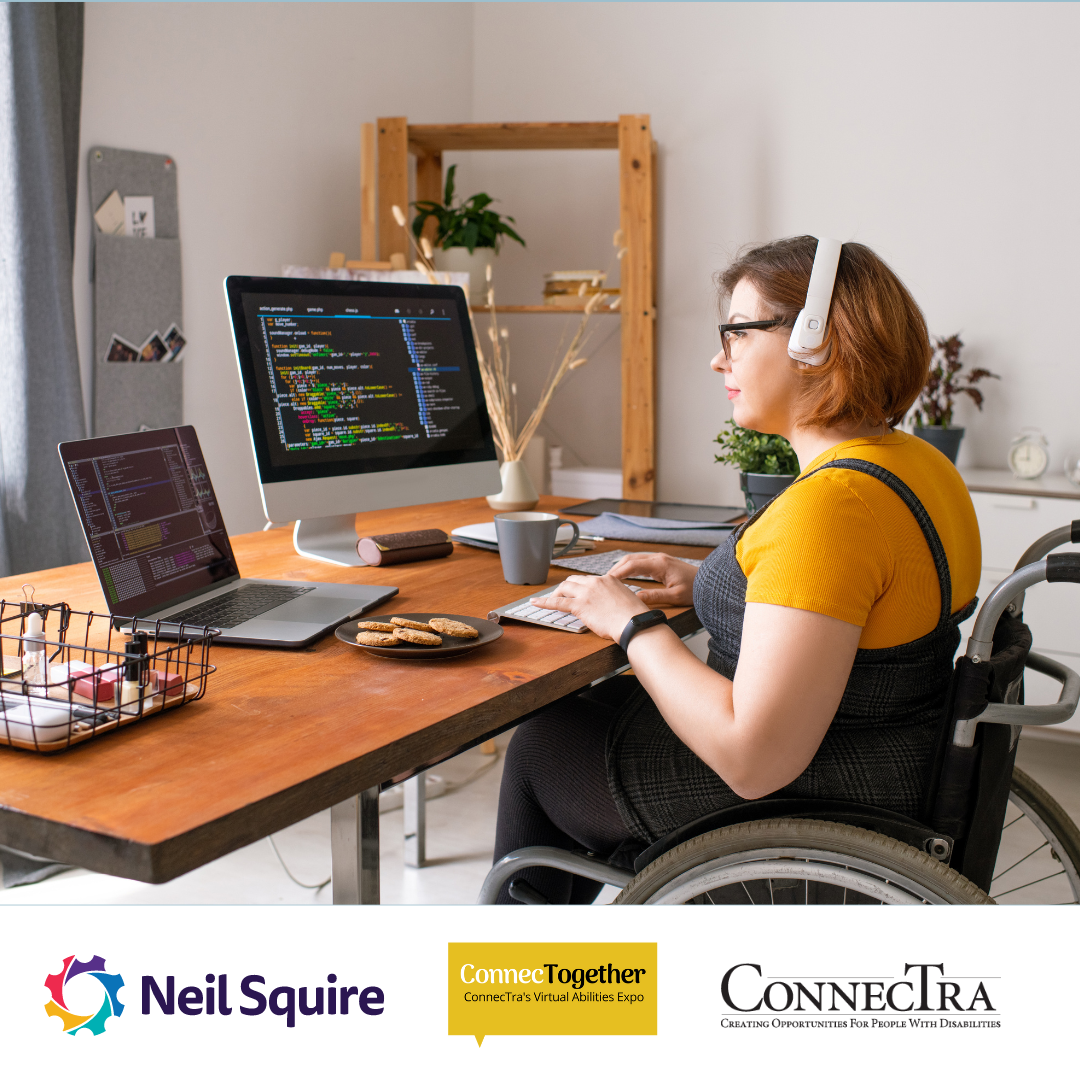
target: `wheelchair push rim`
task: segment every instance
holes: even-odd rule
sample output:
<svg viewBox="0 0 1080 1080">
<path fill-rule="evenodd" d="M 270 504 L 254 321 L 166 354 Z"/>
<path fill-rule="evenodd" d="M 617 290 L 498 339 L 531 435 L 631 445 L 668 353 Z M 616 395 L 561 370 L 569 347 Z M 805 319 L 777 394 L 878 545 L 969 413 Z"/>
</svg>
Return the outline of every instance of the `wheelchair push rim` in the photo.
<svg viewBox="0 0 1080 1080">
<path fill-rule="evenodd" d="M 742 888 L 749 904 L 763 903 L 764 897 L 760 890 L 751 891 L 748 883 L 765 883 L 769 904 L 776 904 L 781 890 L 790 890 L 798 883 L 794 896 L 786 899 L 805 904 L 812 903 L 811 883 L 831 886 L 842 891 L 840 902 L 845 903 L 856 895 L 882 904 L 897 905 L 946 902 L 929 890 L 924 889 L 895 871 L 886 876 L 875 866 L 853 859 L 833 862 L 812 849 L 787 848 L 768 852 L 752 852 L 717 860 L 685 873 L 664 886 L 647 900 L 647 904 L 684 904 L 696 900 L 705 903 L 716 903 L 715 892 L 733 884 Z"/>
<path fill-rule="evenodd" d="M 919 850 L 884 835 L 845 824 L 801 818 L 776 818 L 728 826 L 688 840 L 651 863 L 624 888 L 614 903 L 786 904 L 952 904 L 993 903 L 989 896 L 961 875 Z"/>
</svg>

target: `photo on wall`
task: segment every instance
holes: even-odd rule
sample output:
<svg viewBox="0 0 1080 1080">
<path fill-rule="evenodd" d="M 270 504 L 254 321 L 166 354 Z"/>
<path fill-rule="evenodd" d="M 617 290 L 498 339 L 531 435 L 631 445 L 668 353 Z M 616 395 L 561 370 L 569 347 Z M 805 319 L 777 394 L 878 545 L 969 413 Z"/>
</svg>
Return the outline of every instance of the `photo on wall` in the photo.
<svg viewBox="0 0 1080 1080">
<path fill-rule="evenodd" d="M 140 346 L 139 357 L 140 362 L 159 362 L 169 359 L 169 348 L 159 333 L 155 331 L 149 335 L 145 342 Z"/>
<path fill-rule="evenodd" d="M 164 336 L 164 340 L 169 350 L 168 354 L 164 359 L 168 361 L 174 361 L 179 360 L 186 345 L 186 341 L 177 325 L 173 323 L 166 332 Z"/>
<path fill-rule="evenodd" d="M 114 334 L 111 339 L 109 347 L 105 357 L 106 362 L 118 363 L 125 363 L 138 362 L 140 358 L 140 350 L 119 335 Z"/>
</svg>

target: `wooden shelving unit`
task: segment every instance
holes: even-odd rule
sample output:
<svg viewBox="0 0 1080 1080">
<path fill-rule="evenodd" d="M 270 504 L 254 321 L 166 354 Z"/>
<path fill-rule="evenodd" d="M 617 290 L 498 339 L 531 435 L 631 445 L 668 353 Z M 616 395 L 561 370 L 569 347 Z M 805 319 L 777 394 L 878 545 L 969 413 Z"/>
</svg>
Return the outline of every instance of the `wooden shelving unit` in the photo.
<svg viewBox="0 0 1080 1080">
<path fill-rule="evenodd" d="M 395 253 L 405 253 L 410 266 L 408 234 L 393 218 L 392 206 L 408 207 L 409 153 L 416 157 L 416 200 L 441 201 L 443 186 L 443 152 L 454 151 L 611 149 L 618 151 L 620 166 L 620 224 L 627 252 L 621 264 L 621 305 L 615 313 L 602 308 L 595 313 L 621 315 L 622 463 L 624 498 L 651 500 L 655 497 L 655 401 L 656 148 L 648 114 L 629 114 L 613 122 L 577 123 L 515 123 L 410 125 L 405 117 L 381 117 L 376 124 L 377 166 L 372 170 L 370 152 L 362 156 L 361 202 L 365 226 L 373 217 L 378 223 L 378 259 L 387 260 Z M 575 310 L 549 305 L 496 306 L 496 312 L 531 314 L 575 314 Z M 364 228 L 364 258 L 375 258 L 369 236 L 372 229 Z M 377 175 L 377 194 L 373 200 L 371 186 Z M 370 145 L 370 131 L 363 136 L 365 146 Z"/>
</svg>

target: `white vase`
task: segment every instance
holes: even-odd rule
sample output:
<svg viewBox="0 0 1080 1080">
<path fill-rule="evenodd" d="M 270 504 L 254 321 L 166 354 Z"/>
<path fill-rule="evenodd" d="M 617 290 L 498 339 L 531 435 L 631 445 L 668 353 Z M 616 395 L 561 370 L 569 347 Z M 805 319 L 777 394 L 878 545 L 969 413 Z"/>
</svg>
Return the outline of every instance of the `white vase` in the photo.
<svg viewBox="0 0 1080 1080">
<path fill-rule="evenodd" d="M 531 510 L 538 504 L 539 498 L 524 462 L 520 460 L 503 462 L 500 471 L 503 486 L 501 492 L 487 497 L 488 506 L 499 512 Z"/>
<path fill-rule="evenodd" d="M 475 305 L 487 304 L 487 269 L 492 263 L 495 257 L 495 249 L 488 247 L 476 247 L 472 253 L 465 247 L 453 247 L 446 250 L 439 248 L 435 250 L 435 265 L 437 270 L 449 272 L 466 272 L 470 274 L 470 304 Z"/>
</svg>

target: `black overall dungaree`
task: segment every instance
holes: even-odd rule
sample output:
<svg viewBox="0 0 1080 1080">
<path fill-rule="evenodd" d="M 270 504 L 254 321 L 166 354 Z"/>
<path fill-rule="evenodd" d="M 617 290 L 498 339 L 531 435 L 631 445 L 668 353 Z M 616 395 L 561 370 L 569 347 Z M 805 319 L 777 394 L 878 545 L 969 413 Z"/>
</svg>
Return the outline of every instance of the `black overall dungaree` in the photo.
<svg viewBox="0 0 1080 1080">
<path fill-rule="evenodd" d="M 844 458 L 819 467 L 860 471 L 885 483 L 910 509 L 926 538 L 938 575 L 941 603 L 937 627 L 914 642 L 882 649 L 858 649 L 840 705 L 816 754 L 802 774 L 774 796 L 842 799 L 876 806 L 913 817 L 918 815 L 946 705 L 954 654 L 960 639 L 958 625 L 974 611 L 975 599 L 953 615 L 951 581 L 945 550 L 926 510 L 908 486 L 888 470 L 859 458 Z M 644 689 L 633 693 L 607 732 L 607 756 L 609 787 L 625 824 L 637 839 L 649 843 L 703 815 L 744 801 L 673 733 Z M 694 608 L 710 637 L 708 666 L 733 680 L 740 653 L 747 580 L 736 558 L 736 546 L 744 531 L 770 509 L 772 502 L 761 509 L 703 562 L 694 581 Z"/>
</svg>

